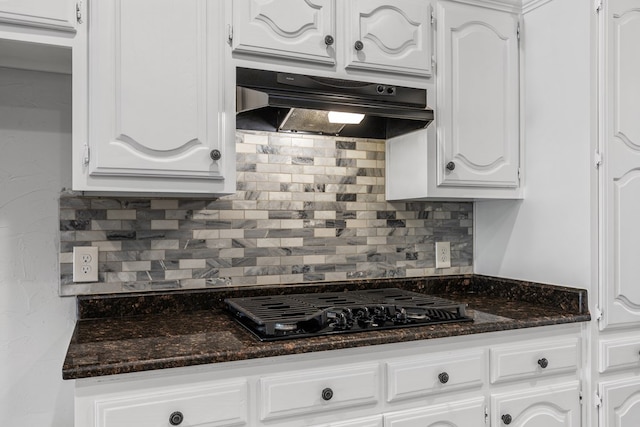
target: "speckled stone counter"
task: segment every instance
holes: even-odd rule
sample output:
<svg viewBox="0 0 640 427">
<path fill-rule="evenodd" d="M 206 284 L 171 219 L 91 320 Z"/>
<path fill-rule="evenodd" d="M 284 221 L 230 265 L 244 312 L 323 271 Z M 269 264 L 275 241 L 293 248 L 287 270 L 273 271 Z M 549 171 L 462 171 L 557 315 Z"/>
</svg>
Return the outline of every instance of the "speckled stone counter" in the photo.
<svg viewBox="0 0 640 427">
<path fill-rule="evenodd" d="M 286 286 L 205 290 L 149 294 L 78 297 L 78 321 L 67 352 L 62 371 L 64 380 L 267 357 L 456 336 L 549 325 L 590 321 L 586 290 L 474 275 L 403 279 L 392 279 Z M 224 312 L 224 298 L 289 293 L 334 291 L 394 287 L 443 297 L 468 304 L 468 314 L 474 317 L 473 322 L 424 326 L 268 342 L 260 342 Z"/>
</svg>

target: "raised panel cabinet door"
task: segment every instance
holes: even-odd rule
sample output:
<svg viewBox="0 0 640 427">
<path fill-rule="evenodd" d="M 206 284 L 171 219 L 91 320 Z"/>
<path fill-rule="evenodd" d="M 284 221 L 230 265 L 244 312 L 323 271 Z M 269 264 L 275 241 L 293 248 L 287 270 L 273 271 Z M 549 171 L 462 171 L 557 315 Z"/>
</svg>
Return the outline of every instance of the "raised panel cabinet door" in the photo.
<svg viewBox="0 0 640 427">
<path fill-rule="evenodd" d="M 467 5 L 443 1 L 437 6 L 437 96 L 438 148 L 437 157 L 438 185 L 446 186 L 519 187 L 519 60 L 517 35 L 518 17 L 514 14 Z"/>
<path fill-rule="evenodd" d="M 241 52 L 334 65 L 335 61 L 336 34 L 335 15 L 335 0 L 233 0 L 233 25 L 232 44 L 234 52 Z"/>
<path fill-rule="evenodd" d="M 89 143 L 87 155 L 90 176 L 215 180 L 223 180 L 224 161 L 236 162 L 232 154 L 224 152 L 226 134 L 225 123 L 224 60 L 221 52 L 218 20 L 223 19 L 219 2 L 215 0 L 98 0 L 90 3 L 88 96 L 89 102 Z"/>
<path fill-rule="evenodd" d="M 2 22 L 19 25 L 23 25 L 40 27 L 66 31 L 74 31 L 76 24 L 76 0 L 2 0 L 0 3 L 0 23 Z"/>
<path fill-rule="evenodd" d="M 444 404 L 430 406 L 388 414 L 384 418 L 384 427 L 484 427 L 487 425 L 485 421 L 485 401 L 483 397 L 462 401 L 456 401 Z"/>
<path fill-rule="evenodd" d="M 640 418 L 640 380 L 638 377 L 601 383 L 599 386 L 599 391 L 602 402 L 602 406 L 599 412 L 600 426 L 631 427 L 636 427 Z"/>
<path fill-rule="evenodd" d="M 340 42 L 346 44 L 347 67 L 400 73 L 404 74 L 428 76 L 432 71 L 432 33 L 431 20 L 432 6 L 430 2 L 425 0 L 400 0 L 391 2 L 383 0 L 353 0 L 345 3 L 346 11 L 347 39 Z"/>
<path fill-rule="evenodd" d="M 576 381 L 557 385 L 530 389 L 527 383 L 522 383 L 523 391 L 515 391 L 492 395 L 492 426 L 527 427 L 580 427 L 581 416 L 579 383 Z"/>
<path fill-rule="evenodd" d="M 603 281 L 601 289 L 603 301 L 603 321 L 600 326 L 640 324 L 640 288 L 638 281 L 640 274 L 640 247 L 637 242 L 640 237 L 640 152 L 640 82 L 640 43 L 640 4 L 633 0 L 613 0 L 605 4 L 606 17 L 604 21 L 605 32 L 604 75 L 602 91 L 604 100 L 604 129 L 602 177 L 604 194 L 603 251 Z"/>
</svg>

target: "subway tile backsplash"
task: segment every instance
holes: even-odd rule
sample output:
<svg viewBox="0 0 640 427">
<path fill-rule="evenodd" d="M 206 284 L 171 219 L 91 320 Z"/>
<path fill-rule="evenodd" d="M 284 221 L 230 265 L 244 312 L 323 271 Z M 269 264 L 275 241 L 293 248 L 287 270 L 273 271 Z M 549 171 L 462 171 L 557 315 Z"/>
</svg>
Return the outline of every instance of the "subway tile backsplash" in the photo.
<svg viewBox="0 0 640 427">
<path fill-rule="evenodd" d="M 238 192 L 219 199 L 115 198 L 82 197 L 64 194 L 60 198 L 60 261 L 61 295 L 94 294 L 253 285 L 270 285 L 387 277 L 411 277 L 472 272 L 472 202 L 386 202 L 384 195 L 384 141 L 316 136 L 250 132 L 237 132 Z M 72 256 L 73 246 L 97 245 L 100 250 L 99 283 L 72 283 Z M 452 268 L 435 270 L 435 241 L 451 241 Z"/>
</svg>

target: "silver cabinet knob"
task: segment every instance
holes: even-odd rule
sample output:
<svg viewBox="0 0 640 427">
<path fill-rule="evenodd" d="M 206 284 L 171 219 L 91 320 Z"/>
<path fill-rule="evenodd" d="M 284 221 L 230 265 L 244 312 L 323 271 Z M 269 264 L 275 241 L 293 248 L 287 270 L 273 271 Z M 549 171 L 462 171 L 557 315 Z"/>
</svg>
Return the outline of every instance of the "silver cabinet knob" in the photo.
<svg viewBox="0 0 640 427">
<path fill-rule="evenodd" d="M 445 384 L 449 381 L 449 376 L 447 372 L 443 372 L 438 375 L 438 378 L 440 382 L 440 383 Z"/>
<path fill-rule="evenodd" d="M 354 45 L 354 49 L 357 51 L 361 51 L 363 49 L 364 45 L 362 41 L 358 40 L 359 41 L 356 41 Z"/>
<path fill-rule="evenodd" d="M 451 161 L 447 163 L 446 168 L 447 170 L 452 171 L 454 170 L 456 166 L 454 162 Z"/>
<path fill-rule="evenodd" d="M 216 161 L 220 159 L 221 159 L 222 155 L 221 151 L 217 149 L 215 149 L 210 152 L 210 156 L 212 160 Z"/>
<path fill-rule="evenodd" d="M 545 369 L 548 365 L 548 360 L 546 358 L 542 358 L 537 361 L 538 365 L 543 369 Z"/>
<path fill-rule="evenodd" d="M 512 421 L 512 416 L 509 414 L 503 414 L 501 418 L 503 422 L 505 425 L 509 425 Z"/>
<path fill-rule="evenodd" d="M 333 45 L 334 41 L 334 37 L 330 35 L 326 35 L 324 39 L 325 44 L 328 46 L 329 46 Z"/>
</svg>

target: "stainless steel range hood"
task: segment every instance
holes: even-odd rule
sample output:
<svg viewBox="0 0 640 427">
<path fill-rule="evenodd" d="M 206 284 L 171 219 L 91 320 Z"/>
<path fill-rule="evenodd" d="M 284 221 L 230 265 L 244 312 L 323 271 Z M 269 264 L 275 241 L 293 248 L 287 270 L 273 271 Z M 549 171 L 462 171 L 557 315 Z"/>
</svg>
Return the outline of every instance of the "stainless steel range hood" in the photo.
<svg viewBox="0 0 640 427">
<path fill-rule="evenodd" d="M 386 139 L 424 128 L 433 120 L 433 110 L 426 106 L 427 94 L 426 90 L 392 85 L 345 80 L 243 68 L 237 68 L 237 108 L 236 129 L 260 130 L 286 132 L 305 132 L 352 137 Z M 358 124 L 331 123 L 327 118 L 330 111 L 364 114 L 364 119 Z"/>
</svg>

